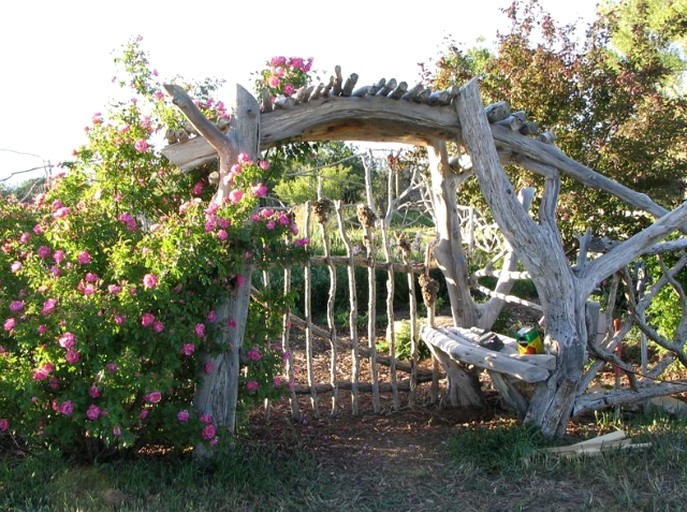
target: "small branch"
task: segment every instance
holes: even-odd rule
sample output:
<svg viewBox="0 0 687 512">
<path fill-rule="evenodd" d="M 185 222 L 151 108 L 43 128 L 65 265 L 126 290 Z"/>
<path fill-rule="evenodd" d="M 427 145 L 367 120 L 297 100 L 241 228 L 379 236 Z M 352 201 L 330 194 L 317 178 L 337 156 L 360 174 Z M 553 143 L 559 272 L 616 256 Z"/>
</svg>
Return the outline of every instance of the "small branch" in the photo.
<svg viewBox="0 0 687 512">
<path fill-rule="evenodd" d="M 590 412 L 619 405 L 641 402 L 649 398 L 660 396 L 670 395 L 687 391 L 687 382 L 681 381 L 666 383 L 655 385 L 642 386 L 637 390 L 620 389 L 606 393 L 593 393 L 581 395 L 575 402 L 572 415 L 574 417 Z"/>
<path fill-rule="evenodd" d="M 220 131 L 217 127 L 202 114 L 190 97 L 180 86 L 171 84 L 164 84 L 164 88 L 172 98 L 173 103 L 183 112 L 193 126 L 217 152 L 221 156 L 234 150 L 234 144 L 232 144 L 225 134 Z"/>
</svg>

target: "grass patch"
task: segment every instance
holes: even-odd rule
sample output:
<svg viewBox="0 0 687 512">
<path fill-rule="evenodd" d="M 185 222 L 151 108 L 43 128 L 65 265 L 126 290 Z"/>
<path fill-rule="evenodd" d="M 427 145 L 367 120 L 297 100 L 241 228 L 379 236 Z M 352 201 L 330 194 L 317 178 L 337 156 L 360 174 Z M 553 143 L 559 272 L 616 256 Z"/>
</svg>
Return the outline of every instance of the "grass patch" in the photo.
<svg viewBox="0 0 687 512">
<path fill-rule="evenodd" d="M 130 511 L 171 511 L 242 510 L 260 511 L 287 510 L 298 501 L 297 495 L 306 487 L 307 480 L 314 470 L 313 459 L 306 454 L 283 454 L 269 448 L 252 449 L 243 447 L 225 455 L 211 465 L 200 466 L 187 454 L 146 455 L 104 464 L 82 465 L 70 463 L 58 455 L 46 453 L 18 458 L 0 457 L 0 511 L 96 511 L 107 510 Z"/>
<path fill-rule="evenodd" d="M 565 458 L 554 455 L 538 453 L 537 449 L 555 444 L 544 438 L 533 429 L 513 423 L 493 428 L 479 428 L 466 431 L 451 439 L 447 445 L 458 472 L 464 476 L 465 485 L 484 493 L 490 483 L 498 482 L 502 489 L 529 489 L 512 503 L 512 510 L 544 510 L 547 503 L 553 506 L 554 494 L 561 510 L 682 511 L 687 501 L 687 421 L 656 416 L 639 418 L 614 424 L 615 428 L 622 428 L 634 443 L 651 443 L 651 448 L 638 450 L 609 450 L 600 455 Z M 593 432 L 588 438 L 594 437 L 599 432 Z M 563 504 L 570 502 L 570 509 Z M 564 443 L 571 444 L 581 439 Z"/>
<path fill-rule="evenodd" d="M 459 433 L 446 444 L 455 462 L 462 466 L 478 469 L 489 474 L 496 473 L 504 475 L 511 475 L 520 473 L 525 467 L 527 460 L 540 448 L 551 445 L 551 441 L 546 438 L 535 428 L 518 424 L 513 421 L 502 425 L 472 428 Z"/>
</svg>

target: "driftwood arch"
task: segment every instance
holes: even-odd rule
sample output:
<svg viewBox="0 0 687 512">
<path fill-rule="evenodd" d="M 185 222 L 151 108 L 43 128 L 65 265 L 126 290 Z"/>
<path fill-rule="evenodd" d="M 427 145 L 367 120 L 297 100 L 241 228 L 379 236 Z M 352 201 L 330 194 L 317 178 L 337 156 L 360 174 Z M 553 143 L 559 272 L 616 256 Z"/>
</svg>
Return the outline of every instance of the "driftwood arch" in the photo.
<svg viewBox="0 0 687 512">
<path fill-rule="evenodd" d="M 507 401 L 519 409 L 524 419 L 539 426 L 548 435 L 562 434 L 569 419 L 584 398 L 583 373 L 590 338 L 588 298 L 598 283 L 622 269 L 639 256 L 651 250 L 655 243 L 686 225 L 687 203 L 670 212 L 649 198 L 622 185 L 567 157 L 554 143 L 550 133 L 539 134 L 535 124 L 527 122 L 524 112 L 512 112 L 504 101 L 485 108 L 480 99 L 477 80 L 445 91 L 432 91 L 421 86 L 409 89 L 405 83 L 391 80 L 356 89 L 357 74 L 343 81 L 339 67 L 329 83 L 301 89 L 291 98 L 264 99 L 262 105 L 242 87 L 237 87 L 232 122 L 223 131 L 203 117 L 183 90 L 173 85 L 166 88 L 200 136 L 164 148 L 164 155 L 185 170 L 220 157 L 220 178 L 217 196 L 220 200 L 229 192 L 221 177 L 227 173 L 241 151 L 254 158 L 261 151 L 285 142 L 339 140 L 397 142 L 426 146 L 430 157 L 432 199 L 437 219 L 437 242 L 433 253 L 446 278 L 455 326 L 490 329 L 503 303 L 502 295 L 510 289 L 508 273 L 514 271 L 519 257 L 537 287 L 546 325 L 546 346 L 557 362 L 544 380 L 540 380 L 532 397 L 526 400 L 508 380 L 495 373 L 497 386 Z M 587 253 L 592 234 L 587 233 L 574 266 L 569 263 L 562 246 L 555 215 L 562 172 L 590 187 L 601 189 L 620 198 L 633 208 L 646 211 L 658 220 L 651 226 L 592 260 Z M 474 174 L 498 225 L 513 251 L 504 261 L 494 297 L 486 304 L 476 304 L 472 298 L 457 218 L 456 191 L 461 180 Z M 231 344 L 233 352 L 221 356 L 200 392 L 196 405 L 201 413 L 210 413 L 230 428 L 234 426 L 232 376 L 224 370 L 236 371 L 242 329 L 236 329 L 219 341 Z M 505 163 L 514 163 L 544 178 L 544 192 L 537 220 L 528 213 L 528 198 L 519 197 L 502 168 Z M 464 404 L 479 400 L 464 369 L 456 364 L 452 344 L 432 343 L 432 332 L 425 336 L 443 358 L 451 383 Z M 446 141 L 456 142 L 470 156 L 471 166 L 468 170 L 455 166 L 448 153 Z M 641 397 L 687 390 L 686 384 L 645 385 Z M 225 310 L 238 319 L 248 303 L 245 290 L 242 296 L 228 297 Z M 595 356 L 628 369 L 610 350 L 595 346 Z"/>
</svg>

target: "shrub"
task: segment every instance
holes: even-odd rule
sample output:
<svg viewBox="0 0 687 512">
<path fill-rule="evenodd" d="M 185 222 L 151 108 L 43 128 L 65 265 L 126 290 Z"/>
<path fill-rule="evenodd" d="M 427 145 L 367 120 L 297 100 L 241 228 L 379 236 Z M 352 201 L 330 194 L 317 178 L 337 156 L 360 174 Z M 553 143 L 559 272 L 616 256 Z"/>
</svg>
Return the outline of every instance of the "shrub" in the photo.
<svg viewBox="0 0 687 512">
<path fill-rule="evenodd" d="M 141 73 L 134 92 L 150 92 L 150 96 L 136 96 L 128 103 L 115 103 L 106 116 L 97 113 L 87 131 L 88 144 L 78 150 L 50 189 L 29 205 L 7 197 L 0 220 L 0 310 L 4 316 L 0 340 L 0 431 L 76 453 L 93 446 L 129 447 L 143 440 L 185 446 L 202 440 L 213 445 L 220 439 L 213 418 L 196 416 L 192 406 L 195 388 L 204 372 L 212 372 L 202 355 L 224 350 L 213 341 L 221 330 L 235 328 L 236 320 L 229 317 L 221 326 L 215 308 L 223 297 L 246 285 L 245 264 L 286 263 L 291 257 L 305 257 L 306 240 L 294 240 L 297 230 L 289 214 L 257 207 L 264 190 L 260 178 L 269 165 L 240 156 L 232 170 L 233 190 L 222 204 L 214 202 L 202 176 L 181 173 L 154 150 L 154 139 L 165 127 L 160 118 L 171 115 L 162 98 L 147 81 L 152 75 Z M 270 309 L 254 303 L 249 314 L 240 400 L 246 406 L 281 394 L 286 385 L 279 375 L 284 357 L 280 348 L 269 344 L 269 336 L 285 305 L 273 296 Z M 137 48 L 138 39 L 127 47 L 124 60 L 127 69 L 140 69 L 144 56 Z M 217 102 L 204 102 L 205 108 L 218 106 Z"/>
</svg>

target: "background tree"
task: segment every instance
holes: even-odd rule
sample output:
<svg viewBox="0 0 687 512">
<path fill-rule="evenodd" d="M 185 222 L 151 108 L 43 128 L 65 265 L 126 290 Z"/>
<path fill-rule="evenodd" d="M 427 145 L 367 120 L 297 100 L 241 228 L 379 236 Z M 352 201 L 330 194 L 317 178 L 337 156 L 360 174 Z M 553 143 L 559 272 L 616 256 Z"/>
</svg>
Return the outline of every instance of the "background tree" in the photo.
<svg viewBox="0 0 687 512">
<path fill-rule="evenodd" d="M 495 51 L 479 46 L 465 50 L 452 43 L 440 58 L 432 82 L 439 89 L 480 75 L 484 104 L 506 99 L 515 110 L 525 110 L 531 118 L 556 134 L 557 144 L 566 154 L 629 187 L 652 194 L 667 208 L 672 208 L 683 199 L 687 154 L 684 149 L 687 138 L 687 103 L 681 91 L 684 68 L 684 31 L 687 15 L 687 3 L 674 0 L 630 0 L 605 4 L 583 38 L 578 39 L 574 25 L 558 26 L 536 0 L 514 2 L 505 12 L 511 22 L 510 31 L 498 35 Z M 560 228 L 568 245 L 573 235 L 590 226 L 596 234 L 619 238 L 649 223 L 648 217 L 631 215 L 619 200 L 601 191 L 590 189 L 565 179 L 557 215 L 566 222 Z M 509 169 L 516 186 L 534 185 L 532 178 Z M 474 181 L 466 184 L 465 192 L 473 203 L 478 201 Z"/>
</svg>

